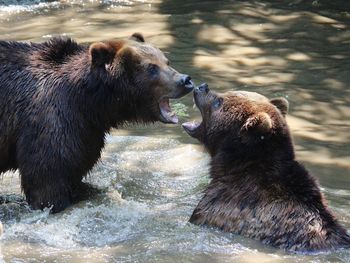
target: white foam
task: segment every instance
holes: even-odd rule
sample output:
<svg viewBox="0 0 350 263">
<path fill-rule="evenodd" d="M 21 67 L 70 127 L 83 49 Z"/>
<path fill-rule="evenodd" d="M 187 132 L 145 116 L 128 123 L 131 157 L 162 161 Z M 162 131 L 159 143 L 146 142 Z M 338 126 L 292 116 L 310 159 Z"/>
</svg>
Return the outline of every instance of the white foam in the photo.
<svg viewBox="0 0 350 263">
<path fill-rule="evenodd" d="M 132 232 L 133 226 L 149 212 L 147 205 L 133 201 L 113 202 L 109 199 L 107 204 L 97 204 L 86 203 L 81 207 L 75 207 L 61 214 L 53 215 L 49 215 L 47 210 L 43 212 L 39 211 L 35 211 L 23 216 L 19 222 L 8 226 L 2 238 L 3 241 L 17 240 L 23 242 L 39 243 L 49 247 L 69 249 L 85 246 L 102 246 L 114 243 L 128 238 Z"/>
</svg>

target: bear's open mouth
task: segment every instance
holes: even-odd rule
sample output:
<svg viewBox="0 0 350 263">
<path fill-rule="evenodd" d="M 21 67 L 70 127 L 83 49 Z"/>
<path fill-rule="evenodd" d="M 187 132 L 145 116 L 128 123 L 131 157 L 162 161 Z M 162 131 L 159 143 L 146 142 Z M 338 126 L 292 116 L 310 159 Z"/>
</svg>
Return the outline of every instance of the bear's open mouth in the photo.
<svg viewBox="0 0 350 263">
<path fill-rule="evenodd" d="M 159 100 L 160 118 L 162 122 L 167 123 L 177 124 L 178 122 L 178 118 L 174 111 L 172 111 L 172 110 L 169 103 L 169 97 L 164 97 Z"/>
<path fill-rule="evenodd" d="M 195 121 L 189 121 L 191 122 L 186 122 L 182 124 L 182 126 L 186 132 L 190 135 L 194 134 L 201 124 L 201 122 Z"/>
<path fill-rule="evenodd" d="M 183 129 L 191 136 L 194 136 L 196 132 L 202 124 L 203 121 L 197 121 L 193 120 L 193 121 L 186 122 L 182 124 Z M 199 105 L 198 101 L 196 97 L 196 95 L 198 94 L 194 93 L 193 101 L 194 103 L 194 107 L 197 107 L 200 111 L 203 119 L 203 117 L 202 111 Z"/>
</svg>

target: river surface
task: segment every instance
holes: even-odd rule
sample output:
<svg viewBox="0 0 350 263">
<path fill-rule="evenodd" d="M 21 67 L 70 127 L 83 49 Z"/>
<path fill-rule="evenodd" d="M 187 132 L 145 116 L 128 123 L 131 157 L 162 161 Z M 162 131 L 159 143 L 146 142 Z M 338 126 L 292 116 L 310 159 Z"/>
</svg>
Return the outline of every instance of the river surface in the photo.
<svg viewBox="0 0 350 263">
<path fill-rule="evenodd" d="M 112 38 L 126 38 L 134 32 L 143 32 L 147 40 L 165 51 L 176 69 L 191 75 L 195 83 L 206 82 L 215 90 L 224 91 L 241 89 L 259 92 L 269 97 L 285 96 L 290 102 L 289 124 L 293 134 L 298 159 L 317 177 L 333 211 L 344 226 L 350 230 L 350 15 L 349 1 L 304 0 L 256 1 L 169 1 L 141 1 L 53 1 L 0 1 L 0 37 L 7 40 L 42 41 L 57 35 L 67 35 L 81 42 L 90 42 Z M 214 229 L 195 226 L 187 222 L 208 182 L 208 156 L 199 144 L 184 133 L 180 126 L 156 124 L 149 126 L 128 126 L 112 132 L 108 137 L 102 159 L 85 180 L 103 191 L 88 201 L 79 203 L 58 214 L 52 215 L 47 211 L 32 211 L 22 202 L 18 173 L 6 173 L 0 181 L 0 193 L 11 201 L 0 206 L 0 217 L 4 231 L 0 239 L 0 262 L 234 262 L 350 262 L 350 251 L 343 250 L 318 255 L 297 255 L 266 247 L 255 241 Z M 199 112 L 194 108 L 191 95 L 174 102 L 182 121 L 199 117 Z"/>
</svg>

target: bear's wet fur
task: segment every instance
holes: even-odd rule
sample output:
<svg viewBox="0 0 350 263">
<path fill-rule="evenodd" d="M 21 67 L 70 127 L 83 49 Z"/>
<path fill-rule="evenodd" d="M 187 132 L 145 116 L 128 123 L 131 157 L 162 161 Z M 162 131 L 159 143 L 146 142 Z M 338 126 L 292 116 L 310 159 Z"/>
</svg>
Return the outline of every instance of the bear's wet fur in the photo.
<svg viewBox="0 0 350 263">
<path fill-rule="evenodd" d="M 316 179 L 295 159 L 293 144 L 288 126 L 285 119 L 288 108 L 288 102 L 282 98 L 268 99 L 260 94 L 240 91 L 218 94 L 210 91 L 205 84 L 194 90 L 195 101 L 202 114 L 202 123 L 184 123 L 183 127 L 189 134 L 203 143 L 211 156 L 210 182 L 190 219 L 193 224 L 215 226 L 227 232 L 231 232 L 255 239 L 272 246 L 290 251 L 307 252 L 315 252 L 350 247 L 350 237 L 345 228 L 340 225 L 327 206 Z"/>
<path fill-rule="evenodd" d="M 112 128 L 116 128 L 127 122 L 139 122 L 146 123 L 160 121 L 167 123 L 177 123 L 177 116 L 173 114 L 169 105 L 169 98 L 179 98 L 192 90 L 193 86 L 189 76 L 181 74 L 169 66 L 168 60 L 160 50 L 146 42 L 140 33 L 136 33 L 128 39 L 98 42 L 90 45 L 79 44 L 68 38 L 55 38 L 43 43 L 27 43 L 11 41 L 0 41 L 0 173 L 18 168 L 21 176 L 21 186 L 28 202 L 34 210 L 52 206 L 52 212 L 59 212 L 71 204 L 84 198 L 91 188 L 80 181 L 90 171 L 99 158 L 105 142 L 105 136 Z"/>
</svg>

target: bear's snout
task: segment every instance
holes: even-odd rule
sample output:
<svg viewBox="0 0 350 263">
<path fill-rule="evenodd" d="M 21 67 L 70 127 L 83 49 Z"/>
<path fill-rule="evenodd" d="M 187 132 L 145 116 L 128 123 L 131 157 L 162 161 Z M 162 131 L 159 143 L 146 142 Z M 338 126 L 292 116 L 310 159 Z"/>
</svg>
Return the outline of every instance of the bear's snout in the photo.
<svg viewBox="0 0 350 263">
<path fill-rule="evenodd" d="M 210 92 L 210 90 L 208 86 L 208 84 L 204 83 L 195 88 L 193 96 L 194 96 L 194 100 L 196 105 L 200 110 L 202 113 L 202 108 L 206 106 L 204 105 L 207 105 L 209 101 L 211 96 L 208 96 Z"/>
<path fill-rule="evenodd" d="M 185 86 L 186 88 L 190 88 L 192 90 L 194 88 L 193 83 L 191 80 L 191 77 L 188 75 L 184 75 L 182 76 L 180 81 L 181 85 Z"/>
<path fill-rule="evenodd" d="M 208 94 L 207 93 L 209 92 L 209 88 L 207 83 L 205 83 L 201 84 L 201 85 L 197 87 L 196 92 L 200 92 Z"/>
<path fill-rule="evenodd" d="M 178 86 L 182 87 L 180 88 L 185 88 L 185 92 L 187 93 L 193 90 L 195 86 L 190 76 L 185 74 L 181 74 L 181 75 L 178 81 Z"/>
</svg>

